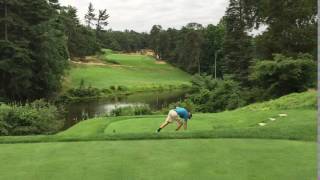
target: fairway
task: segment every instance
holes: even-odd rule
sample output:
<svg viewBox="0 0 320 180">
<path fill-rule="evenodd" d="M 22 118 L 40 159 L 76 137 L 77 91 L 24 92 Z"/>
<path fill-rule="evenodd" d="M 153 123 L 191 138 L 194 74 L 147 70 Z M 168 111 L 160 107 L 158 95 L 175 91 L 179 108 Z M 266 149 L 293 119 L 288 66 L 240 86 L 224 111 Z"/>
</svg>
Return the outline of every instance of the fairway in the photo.
<svg viewBox="0 0 320 180">
<path fill-rule="evenodd" d="M 277 140 L 257 140 L 235 139 L 215 139 L 207 140 L 198 139 L 194 140 L 162 140 L 140 141 L 122 141 L 59 143 L 15 144 L 0 145 L 1 152 L 0 155 L 1 162 L 0 167 L 1 173 L 0 180 L 17 179 L 29 180 L 56 179 L 66 180 L 91 179 L 102 179 L 159 180 L 167 179 L 176 180 L 212 179 L 235 180 L 251 180 L 264 179 L 281 180 L 288 179 L 292 180 L 311 179 L 316 179 L 316 143 L 312 142 L 304 142 Z"/>
<path fill-rule="evenodd" d="M 121 85 L 136 90 L 152 89 L 157 88 L 164 88 L 168 89 L 168 85 L 176 88 L 182 85 L 189 85 L 190 83 L 191 76 L 178 68 L 171 66 L 173 65 L 159 63 L 153 58 L 148 56 L 140 55 L 119 54 L 115 54 L 105 51 L 107 53 L 104 55 L 106 66 L 84 65 L 72 64 L 69 74 L 66 78 L 70 84 L 66 85 L 69 87 L 78 87 L 82 79 L 83 79 L 86 85 L 90 85 L 97 88 L 110 88 L 110 86 Z M 117 64 L 110 64 L 109 61 L 116 63 Z"/>
</svg>

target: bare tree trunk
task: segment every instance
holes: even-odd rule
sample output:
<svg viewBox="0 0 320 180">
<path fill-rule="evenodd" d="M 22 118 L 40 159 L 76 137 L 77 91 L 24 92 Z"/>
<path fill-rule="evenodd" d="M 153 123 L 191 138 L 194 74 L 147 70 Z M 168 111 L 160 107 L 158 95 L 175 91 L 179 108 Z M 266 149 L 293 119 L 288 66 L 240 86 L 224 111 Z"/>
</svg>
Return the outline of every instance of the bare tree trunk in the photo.
<svg viewBox="0 0 320 180">
<path fill-rule="evenodd" d="M 8 25 L 6 21 L 5 21 L 4 25 L 5 23 L 5 40 L 8 41 Z M 5 0 L 4 2 L 5 16 L 6 19 L 8 14 L 7 9 L 7 4 Z"/>
<path fill-rule="evenodd" d="M 201 74 L 201 70 L 200 57 L 197 57 L 198 61 L 198 72 L 200 76 Z"/>
</svg>

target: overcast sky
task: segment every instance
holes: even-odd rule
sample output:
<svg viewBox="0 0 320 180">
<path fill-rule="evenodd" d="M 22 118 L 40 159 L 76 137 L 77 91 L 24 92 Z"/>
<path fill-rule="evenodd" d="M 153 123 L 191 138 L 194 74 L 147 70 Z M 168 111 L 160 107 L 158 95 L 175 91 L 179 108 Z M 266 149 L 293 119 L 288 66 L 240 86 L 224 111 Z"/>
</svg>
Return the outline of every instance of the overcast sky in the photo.
<svg viewBox="0 0 320 180">
<path fill-rule="evenodd" d="M 99 9 L 106 9 L 110 15 L 108 29 L 119 30 L 131 29 L 140 32 L 149 32 L 151 28 L 154 24 L 160 24 L 165 29 L 169 27 L 179 28 L 190 22 L 196 22 L 204 25 L 211 24 L 217 24 L 224 14 L 229 1 L 230 0 L 60 0 L 61 5 L 70 5 L 76 7 L 78 10 L 78 17 L 83 21 L 84 14 L 87 12 L 89 2 L 92 2 L 96 11 Z"/>
</svg>

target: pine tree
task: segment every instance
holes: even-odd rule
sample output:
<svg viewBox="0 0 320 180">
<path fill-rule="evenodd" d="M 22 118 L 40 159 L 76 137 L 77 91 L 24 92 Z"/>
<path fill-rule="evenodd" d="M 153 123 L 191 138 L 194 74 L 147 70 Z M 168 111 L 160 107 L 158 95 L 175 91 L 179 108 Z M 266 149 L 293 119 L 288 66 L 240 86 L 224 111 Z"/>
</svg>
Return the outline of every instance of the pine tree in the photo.
<svg viewBox="0 0 320 180">
<path fill-rule="evenodd" d="M 157 58 L 161 58 L 159 57 L 160 55 L 160 51 L 159 53 L 160 49 L 159 45 L 160 43 L 160 33 L 162 30 L 162 26 L 158 25 L 154 25 L 151 30 L 150 33 L 150 47 L 154 52 Z"/>
<path fill-rule="evenodd" d="M 250 62 L 252 59 L 252 48 L 251 37 L 247 35 L 246 29 L 246 25 L 243 11 L 242 0 L 230 0 L 230 3 L 225 15 L 226 31 L 224 43 L 223 47 L 224 57 L 224 74 L 232 75 L 234 79 L 240 82 L 244 85 L 248 83 L 248 79 Z"/>
<path fill-rule="evenodd" d="M 107 10 L 105 9 L 103 10 L 99 10 L 99 14 L 97 20 L 96 27 L 96 31 L 98 32 L 102 30 L 103 28 L 104 27 L 108 25 L 109 24 L 107 20 L 108 20 L 109 16 L 109 14 L 107 14 Z"/>
<path fill-rule="evenodd" d="M 67 58 L 66 37 L 64 36 L 63 25 L 57 21 L 58 17 L 58 12 L 47 0 L 21 0 L 17 1 L 11 0 L 7 4 L 7 8 L 8 12 L 6 20 L 8 30 L 7 41 L 0 42 L 0 91 L 0 96 L 15 100 L 20 100 L 33 99 L 43 97 L 47 97 L 59 88 L 62 76 L 67 65 Z"/>
<path fill-rule="evenodd" d="M 85 13 L 85 20 L 88 28 L 91 28 L 91 25 L 93 25 L 93 21 L 94 22 L 96 18 L 95 17 L 96 15 L 94 13 L 95 9 L 93 7 L 92 3 L 90 2 L 88 7 L 88 11 L 86 15 Z"/>
<path fill-rule="evenodd" d="M 4 26 L 4 40 L 7 41 L 8 41 L 8 23 L 6 22 L 8 15 L 8 6 L 6 0 L 5 0 L 3 4 L 4 16 L 4 21 L 5 19 Z"/>
<path fill-rule="evenodd" d="M 196 73 L 201 74 L 201 55 L 202 51 L 201 49 L 203 41 L 203 38 L 200 32 L 193 29 L 189 30 L 185 29 L 186 31 L 181 42 L 179 46 L 180 51 L 179 52 L 179 58 L 178 62 L 180 66 L 181 67 L 189 72 L 193 73 L 198 72 Z"/>
</svg>

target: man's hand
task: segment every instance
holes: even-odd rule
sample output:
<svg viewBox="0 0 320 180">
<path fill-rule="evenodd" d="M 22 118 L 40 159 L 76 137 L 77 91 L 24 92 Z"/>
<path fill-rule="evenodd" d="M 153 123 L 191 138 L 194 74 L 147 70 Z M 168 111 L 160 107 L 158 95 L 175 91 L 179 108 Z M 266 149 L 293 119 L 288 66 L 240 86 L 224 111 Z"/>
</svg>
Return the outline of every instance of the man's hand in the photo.
<svg viewBox="0 0 320 180">
<path fill-rule="evenodd" d="M 183 124 L 180 120 L 180 122 L 178 124 L 176 131 L 179 131 Z"/>
<path fill-rule="evenodd" d="M 184 125 L 184 130 L 187 130 L 187 121 L 185 121 L 183 125 Z"/>
</svg>

